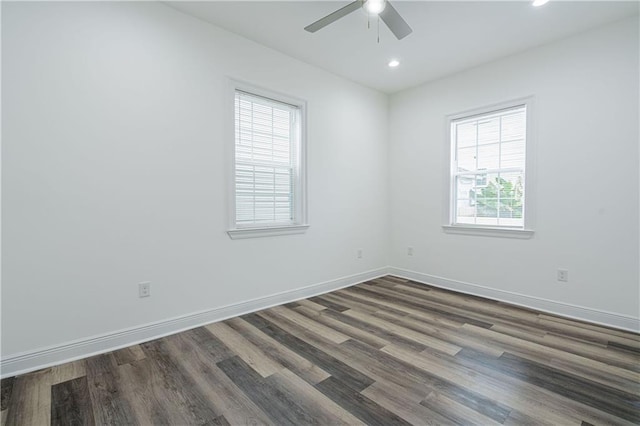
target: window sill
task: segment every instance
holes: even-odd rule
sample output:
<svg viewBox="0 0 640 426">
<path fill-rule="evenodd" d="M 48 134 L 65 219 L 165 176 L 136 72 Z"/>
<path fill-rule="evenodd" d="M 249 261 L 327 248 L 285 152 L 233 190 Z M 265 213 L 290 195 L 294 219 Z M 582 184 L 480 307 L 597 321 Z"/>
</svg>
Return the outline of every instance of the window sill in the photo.
<svg viewBox="0 0 640 426">
<path fill-rule="evenodd" d="M 467 235 L 471 235 L 508 238 L 525 239 L 531 239 L 535 231 L 528 229 L 502 228 L 494 227 L 466 226 L 460 225 L 443 225 L 443 229 L 445 233 Z"/>
<path fill-rule="evenodd" d="M 310 225 L 292 225 L 288 226 L 279 226 L 255 228 L 245 228 L 233 229 L 226 231 L 231 239 L 242 239 L 275 236 L 285 235 L 300 234 L 305 233 L 309 226 Z"/>
</svg>

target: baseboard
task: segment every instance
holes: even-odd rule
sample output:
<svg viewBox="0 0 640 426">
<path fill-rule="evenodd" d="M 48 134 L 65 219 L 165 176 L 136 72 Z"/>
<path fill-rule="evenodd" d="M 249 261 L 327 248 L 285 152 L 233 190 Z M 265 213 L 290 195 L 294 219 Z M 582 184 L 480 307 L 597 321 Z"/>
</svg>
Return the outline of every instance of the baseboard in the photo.
<svg viewBox="0 0 640 426">
<path fill-rule="evenodd" d="M 388 267 L 389 274 L 414 281 L 445 289 L 508 303 L 552 314 L 637 333 L 640 331 L 640 319 L 633 317 L 574 305 L 497 289 L 471 283 L 463 282 L 394 267 Z"/>
<path fill-rule="evenodd" d="M 152 340 L 218 321 L 325 293 L 383 276 L 388 274 L 388 267 L 377 269 L 328 281 L 301 288 L 226 306 L 189 314 L 165 320 L 61 344 L 8 356 L 3 358 L 0 362 L 0 377 L 5 378 L 49 367 Z"/>
</svg>

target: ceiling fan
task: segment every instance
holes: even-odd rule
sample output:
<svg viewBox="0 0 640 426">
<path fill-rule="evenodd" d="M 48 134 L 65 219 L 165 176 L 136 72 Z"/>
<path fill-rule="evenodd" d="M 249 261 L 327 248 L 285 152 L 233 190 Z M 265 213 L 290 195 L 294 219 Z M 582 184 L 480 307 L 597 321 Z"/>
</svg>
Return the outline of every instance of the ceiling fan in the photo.
<svg viewBox="0 0 640 426">
<path fill-rule="evenodd" d="M 402 39 L 413 31 L 406 22 L 391 4 L 388 0 L 355 0 L 349 4 L 322 18 L 304 28 L 307 31 L 313 33 L 345 16 L 361 8 L 373 15 L 377 15 L 388 27 L 398 40 Z"/>
</svg>

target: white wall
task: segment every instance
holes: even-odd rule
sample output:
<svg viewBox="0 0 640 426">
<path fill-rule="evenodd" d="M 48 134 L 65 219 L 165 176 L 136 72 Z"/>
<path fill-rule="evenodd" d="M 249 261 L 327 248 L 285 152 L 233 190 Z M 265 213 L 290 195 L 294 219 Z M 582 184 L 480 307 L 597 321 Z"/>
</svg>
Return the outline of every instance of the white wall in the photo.
<svg viewBox="0 0 640 426">
<path fill-rule="evenodd" d="M 603 311 L 631 319 L 639 317 L 639 291 L 638 130 L 639 110 L 638 21 L 636 17 L 489 64 L 392 96 L 390 122 L 391 264 L 415 276 L 474 292 L 514 300 L 526 300 L 535 306 L 547 306 L 539 298 L 559 302 L 551 306 L 563 310 L 562 303 L 583 307 L 586 315 Z M 536 224 L 533 240 L 522 240 L 446 234 L 442 231 L 446 166 L 445 161 L 445 115 L 529 95 L 535 95 L 534 128 L 537 135 L 533 141 L 536 158 Z M 557 283 L 557 268 L 569 269 L 569 283 Z M 407 256 L 407 246 L 415 247 L 414 257 Z M 507 291 L 531 297 L 515 298 Z"/>
<path fill-rule="evenodd" d="M 388 264 L 387 155 L 387 97 L 234 35 L 159 4 L 119 2 L 99 3 L 2 3 L 2 19 L 2 207 L 2 358 L 127 328 L 266 296 L 384 267 Z M 310 228 L 306 234 L 246 240 L 230 240 L 227 232 L 228 108 L 233 106 L 226 93 L 228 76 L 308 100 L 308 183 Z M 152 296 L 146 300 L 137 298 L 137 282 L 152 281 Z M 364 248 L 364 259 L 356 259 L 356 249 Z"/>
</svg>

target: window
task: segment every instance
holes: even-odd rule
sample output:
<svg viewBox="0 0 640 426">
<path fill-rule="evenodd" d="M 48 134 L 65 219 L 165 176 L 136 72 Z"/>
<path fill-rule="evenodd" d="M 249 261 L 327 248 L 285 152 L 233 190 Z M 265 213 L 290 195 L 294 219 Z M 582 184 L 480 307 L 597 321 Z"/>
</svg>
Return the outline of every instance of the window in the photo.
<svg viewBox="0 0 640 426">
<path fill-rule="evenodd" d="M 234 85 L 234 144 L 232 230 L 227 231 L 232 238 L 240 238 L 304 232 L 306 226 L 304 195 L 304 154 L 303 149 L 304 103 L 257 89 Z"/>
<path fill-rule="evenodd" d="M 528 203 L 530 203 L 529 188 L 526 181 L 530 178 L 527 165 L 529 161 L 527 151 L 529 143 L 528 119 L 530 115 L 530 100 L 528 99 L 449 117 L 449 140 L 451 157 L 449 172 L 449 195 L 450 200 L 446 231 L 457 232 L 472 231 L 471 233 L 502 235 L 521 233 L 520 237 L 527 237 L 531 235 Z"/>
</svg>

